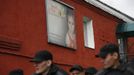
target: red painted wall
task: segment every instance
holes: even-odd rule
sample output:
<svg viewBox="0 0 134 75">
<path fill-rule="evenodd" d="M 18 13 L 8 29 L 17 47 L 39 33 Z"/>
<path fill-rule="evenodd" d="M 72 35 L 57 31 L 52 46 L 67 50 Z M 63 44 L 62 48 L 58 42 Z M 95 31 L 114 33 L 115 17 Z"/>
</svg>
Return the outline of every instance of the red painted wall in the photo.
<svg viewBox="0 0 134 75">
<path fill-rule="evenodd" d="M 86 68 L 86 67 L 90 66 L 94 66 L 98 68 L 102 67 L 101 66 L 101 64 L 98 59 L 93 56 L 99 51 L 99 49 L 104 43 L 111 42 L 117 43 L 115 32 L 116 30 L 116 25 L 121 21 L 111 15 L 84 2 L 79 0 L 62 0 L 66 3 L 74 7 L 75 9 L 76 30 L 77 42 L 77 50 L 75 51 L 71 50 L 71 49 L 47 43 L 46 17 L 45 8 L 45 0 L 0 0 L 0 36 L 13 41 L 14 42 L 19 40 L 20 46 L 19 50 L 15 50 L 0 48 L 0 65 L 1 63 L 0 70 L 0 75 L 7 75 L 8 72 L 12 69 L 21 67 L 20 68 L 24 69 L 25 75 L 27 75 L 31 74 L 34 70 L 32 65 L 29 61 L 33 56 L 37 50 L 44 49 L 50 50 L 54 55 L 54 62 L 61 66 L 62 67 L 67 70 L 74 64 L 79 64 Z M 95 39 L 95 49 L 85 48 L 84 46 L 83 21 L 83 17 L 86 16 L 93 19 L 93 23 Z"/>
<path fill-rule="evenodd" d="M 23 56 L 22 57 L 20 56 L 12 55 L 3 53 L 1 54 L 0 55 L 0 74 L 3 75 L 8 75 L 8 72 L 14 69 L 19 68 L 23 69 L 24 70 L 24 74 L 26 75 L 30 75 L 31 73 L 32 71 L 33 73 L 33 66 L 32 68 L 33 64 L 29 63 L 29 59 Z"/>
</svg>

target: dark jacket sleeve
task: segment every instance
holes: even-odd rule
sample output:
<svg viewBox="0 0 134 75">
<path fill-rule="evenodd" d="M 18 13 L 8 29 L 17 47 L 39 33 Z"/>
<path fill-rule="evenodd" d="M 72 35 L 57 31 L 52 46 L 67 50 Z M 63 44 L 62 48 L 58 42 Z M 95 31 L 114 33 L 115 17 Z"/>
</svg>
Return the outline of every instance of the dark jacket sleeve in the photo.
<svg viewBox="0 0 134 75">
<path fill-rule="evenodd" d="M 60 68 L 58 69 L 60 70 L 58 70 L 56 75 L 69 75 L 66 71 Z"/>
<path fill-rule="evenodd" d="M 68 75 L 66 71 L 65 71 L 61 68 L 56 65 L 53 64 L 48 74 L 49 75 Z"/>
<path fill-rule="evenodd" d="M 33 73 L 32 75 L 43 75 L 41 74 Z"/>
<path fill-rule="evenodd" d="M 104 75 L 104 70 L 103 69 L 99 71 L 94 75 Z"/>
<path fill-rule="evenodd" d="M 68 75 L 67 72 L 63 71 L 57 71 L 57 74 L 55 75 Z"/>
</svg>

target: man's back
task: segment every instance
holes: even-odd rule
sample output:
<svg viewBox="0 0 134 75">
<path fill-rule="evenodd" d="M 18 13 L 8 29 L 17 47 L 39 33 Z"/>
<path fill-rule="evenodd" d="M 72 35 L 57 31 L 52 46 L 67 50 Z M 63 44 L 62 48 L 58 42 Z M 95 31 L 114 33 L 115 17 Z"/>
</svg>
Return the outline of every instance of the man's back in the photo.
<svg viewBox="0 0 134 75">
<path fill-rule="evenodd" d="M 126 64 L 122 64 L 116 69 L 104 69 L 98 72 L 96 75 L 134 75 L 134 69 L 133 69 L 131 65 L 130 67 L 130 62 L 128 65 L 128 63 Z M 131 64 L 132 64 L 132 63 L 131 62 Z M 134 65 L 134 64 L 133 63 L 133 65 Z"/>
<path fill-rule="evenodd" d="M 122 75 L 122 72 L 120 70 L 116 69 L 105 69 L 100 71 L 95 75 Z"/>
</svg>

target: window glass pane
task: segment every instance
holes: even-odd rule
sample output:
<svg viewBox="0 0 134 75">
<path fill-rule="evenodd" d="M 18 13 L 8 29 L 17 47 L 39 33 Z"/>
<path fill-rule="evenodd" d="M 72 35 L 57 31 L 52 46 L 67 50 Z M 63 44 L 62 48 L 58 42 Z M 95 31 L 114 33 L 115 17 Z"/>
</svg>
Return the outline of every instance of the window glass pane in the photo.
<svg viewBox="0 0 134 75">
<path fill-rule="evenodd" d="M 93 29 L 93 25 L 92 21 L 93 23 L 92 19 L 85 18 L 87 19 L 86 21 L 84 17 L 84 28 L 83 26 L 84 30 L 84 42 L 86 47 L 93 48 L 94 49 L 95 48 L 94 41 L 94 35 Z"/>
</svg>

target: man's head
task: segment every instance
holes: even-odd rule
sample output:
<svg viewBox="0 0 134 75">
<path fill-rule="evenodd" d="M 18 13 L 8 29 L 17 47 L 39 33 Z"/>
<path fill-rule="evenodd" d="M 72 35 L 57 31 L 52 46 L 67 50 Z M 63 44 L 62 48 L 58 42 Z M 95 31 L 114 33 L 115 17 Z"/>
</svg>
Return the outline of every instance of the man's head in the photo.
<svg viewBox="0 0 134 75">
<path fill-rule="evenodd" d="M 23 70 L 21 69 L 15 69 L 11 71 L 10 70 L 9 75 L 23 75 Z"/>
<path fill-rule="evenodd" d="M 36 56 L 30 61 L 33 62 L 35 63 L 36 70 L 36 73 L 43 73 L 47 71 L 50 67 L 52 63 L 53 57 L 51 53 L 49 51 L 45 50 L 42 50 L 38 52 L 34 55 Z"/>
<path fill-rule="evenodd" d="M 100 50 L 99 54 L 96 55 L 96 57 L 99 57 L 103 59 L 104 67 L 105 68 L 113 68 L 116 64 L 117 66 L 117 62 L 119 62 L 119 49 L 117 45 L 113 44 L 109 43 L 111 44 L 107 44 L 103 46 Z"/>
<path fill-rule="evenodd" d="M 70 68 L 69 73 L 70 71 L 70 75 L 82 75 L 83 74 L 83 70 L 82 66 L 78 65 L 74 65 Z"/>
</svg>

